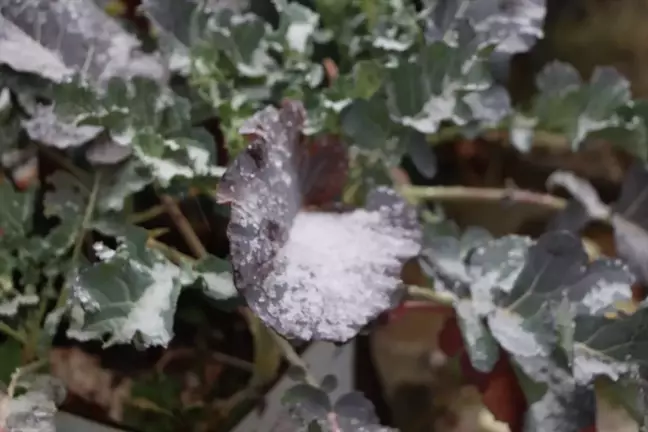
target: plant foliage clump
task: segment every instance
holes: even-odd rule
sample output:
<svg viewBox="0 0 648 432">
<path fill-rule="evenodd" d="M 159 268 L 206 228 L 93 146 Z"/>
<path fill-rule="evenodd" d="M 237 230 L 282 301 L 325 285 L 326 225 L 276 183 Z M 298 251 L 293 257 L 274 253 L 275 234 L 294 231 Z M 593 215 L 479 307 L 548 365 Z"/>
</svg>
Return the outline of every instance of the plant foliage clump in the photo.
<svg viewBox="0 0 648 432">
<path fill-rule="evenodd" d="M 633 301 L 632 285 L 647 282 L 645 200 L 648 147 L 647 101 L 633 99 L 628 81 L 612 67 L 598 67 L 588 79 L 564 62 L 550 62 L 536 76 L 537 95 L 522 105 L 513 100 L 505 85 L 511 55 L 529 50 L 542 35 L 546 8 L 544 0 L 444 0 L 417 2 L 402 0 L 269 1 L 265 9 L 207 1 L 142 0 L 139 11 L 148 25 L 138 29 L 123 18 L 109 16 L 96 1 L 32 0 L 22 2 L 0 1 L 0 141 L 4 178 L 0 186 L 0 331 L 16 340 L 25 362 L 45 358 L 57 331 L 77 340 L 150 347 L 170 344 L 178 299 L 183 291 L 198 290 L 216 303 L 242 299 L 260 322 L 285 338 L 347 342 L 385 311 L 395 308 L 415 291 L 454 309 L 470 367 L 486 375 L 503 359 L 512 364 L 528 404 L 523 430 L 579 432 L 596 424 L 595 384 L 607 383 L 610 395 L 622 395 L 627 407 L 643 427 L 648 427 L 646 301 Z M 548 137 L 574 152 L 593 139 L 605 139 L 636 159 L 615 205 L 603 204 L 593 187 L 570 172 L 555 172 L 548 185 L 567 189 L 574 198 L 538 239 L 510 234 L 496 239 L 479 227 L 441 236 L 414 192 L 418 189 L 395 181 L 394 171 L 406 157 L 422 177 L 433 178 L 438 168 L 433 146 L 444 139 L 502 137 L 523 153 Z M 286 393 L 287 421 L 276 430 L 383 431 L 369 401 L 355 391 L 332 402 L 327 382 L 317 382 L 304 373 L 303 380 Z M 198 194 L 229 205 L 229 256 L 208 252 L 176 203 Z M 1 402 L 14 414 L 0 417 L 6 429 L 36 423 L 39 430 L 50 430 L 57 396 L 34 385 L 23 396 L 14 395 L 18 373 Z M 162 242 L 137 210 L 142 195 L 154 193 L 183 236 L 191 257 Z M 620 259 L 589 257 L 577 232 L 591 219 L 612 225 Z M 434 288 L 408 287 L 401 282 L 402 263 L 416 257 Z M 26 408 L 47 405 L 44 417 Z M 207 127 L 215 118 L 219 124 L 216 136 Z M 290 360 L 292 345 L 280 343 Z"/>
</svg>

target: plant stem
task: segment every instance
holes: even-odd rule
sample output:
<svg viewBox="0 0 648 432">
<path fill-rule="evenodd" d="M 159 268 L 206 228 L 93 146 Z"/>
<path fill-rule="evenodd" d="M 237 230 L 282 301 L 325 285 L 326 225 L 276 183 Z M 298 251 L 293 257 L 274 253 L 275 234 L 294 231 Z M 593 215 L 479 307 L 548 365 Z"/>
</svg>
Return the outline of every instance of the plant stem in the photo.
<svg viewBox="0 0 648 432">
<path fill-rule="evenodd" d="M 43 290 L 38 309 L 34 315 L 31 318 L 27 339 L 24 349 L 24 354 L 26 359 L 30 360 L 36 356 L 35 354 L 42 330 L 41 324 L 46 314 L 49 301 L 52 297 L 52 293 L 54 281 L 51 276 L 47 281 Z"/>
<path fill-rule="evenodd" d="M 448 201 L 452 202 L 497 201 L 511 201 L 517 203 L 522 203 L 536 205 L 558 211 L 564 209 L 568 203 L 565 199 L 552 195 L 525 190 L 509 188 L 483 188 L 456 186 L 432 186 L 428 187 L 418 186 L 411 186 L 405 185 L 400 188 L 401 193 L 408 199 L 413 200 Z"/>
<path fill-rule="evenodd" d="M 165 206 L 160 204 L 161 205 L 155 205 L 144 211 L 132 214 L 128 217 L 129 222 L 136 225 L 154 218 L 168 211 Z"/>
<path fill-rule="evenodd" d="M 92 187 L 86 208 L 81 222 L 79 228 L 76 240 L 74 246 L 70 263 L 72 271 L 75 271 L 81 254 L 84 239 L 89 225 L 90 225 L 96 204 L 100 187 L 101 179 L 101 171 L 99 170 L 95 172 Z M 62 289 L 57 300 L 55 308 L 57 309 L 64 306 L 67 301 L 69 288 L 66 284 Z"/>
<path fill-rule="evenodd" d="M 153 238 L 149 238 L 147 241 L 147 245 L 152 248 L 160 251 L 171 261 L 176 264 L 179 264 L 183 262 L 195 263 L 196 259 L 195 258 L 185 254 L 168 245 Z"/>
<path fill-rule="evenodd" d="M 320 385 L 319 381 L 308 372 L 308 366 L 294 349 L 290 342 L 271 329 L 267 329 L 272 336 L 278 348 L 281 350 L 282 354 L 288 363 L 303 370 L 305 374 L 305 379 L 308 384 L 315 387 L 319 387 Z"/>
<path fill-rule="evenodd" d="M 159 194 L 160 199 L 166 211 L 169 215 L 180 232 L 188 246 L 196 257 L 200 259 L 206 257 L 208 253 L 198 236 L 189 222 L 180 209 L 178 205 L 172 197 L 166 194 Z"/>
<path fill-rule="evenodd" d="M 1 321 L 0 322 L 0 333 L 3 333 L 8 336 L 14 339 L 24 345 L 26 343 L 26 339 L 25 335 L 21 332 L 17 330 L 16 330 L 7 324 Z"/>
<path fill-rule="evenodd" d="M 307 364 L 303 360 L 297 353 L 292 346 L 290 342 L 271 329 L 267 330 L 272 336 L 277 346 L 281 351 L 284 357 L 290 364 L 303 370 L 306 383 L 314 387 L 320 388 L 320 382 L 309 372 Z M 327 416 L 327 420 L 331 428 L 332 432 L 341 432 L 336 413 L 331 411 Z"/>
<path fill-rule="evenodd" d="M 62 155 L 57 151 L 42 145 L 38 148 L 50 158 L 60 165 L 62 167 L 68 170 L 73 176 L 77 178 L 79 186 L 88 192 L 87 184 L 89 180 L 89 173 L 78 167 L 66 157 Z"/>
<path fill-rule="evenodd" d="M 450 295 L 432 290 L 434 289 L 411 285 L 407 287 L 407 291 L 410 296 L 423 298 L 427 300 L 441 305 L 448 306 L 452 306 L 454 302 L 454 298 Z"/>
<path fill-rule="evenodd" d="M 7 391 L 7 395 L 9 398 L 13 398 L 15 394 L 18 384 L 19 379 L 26 374 L 33 372 L 47 364 L 47 361 L 43 359 L 44 360 L 39 360 L 16 369 L 12 375 Z"/>
</svg>

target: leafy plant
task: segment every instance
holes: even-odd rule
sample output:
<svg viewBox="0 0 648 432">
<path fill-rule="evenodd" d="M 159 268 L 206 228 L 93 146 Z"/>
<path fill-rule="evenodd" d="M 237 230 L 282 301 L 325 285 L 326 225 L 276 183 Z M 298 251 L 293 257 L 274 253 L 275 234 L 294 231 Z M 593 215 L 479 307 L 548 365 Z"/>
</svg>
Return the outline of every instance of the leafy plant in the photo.
<svg viewBox="0 0 648 432">
<path fill-rule="evenodd" d="M 382 314 L 417 296 L 453 309 L 464 349 L 454 350 L 467 377 L 488 378 L 505 364 L 513 370 L 525 397 L 524 430 L 584 431 L 596 423 L 595 383 L 608 382 L 610 394 L 623 395 L 629 412 L 646 428 L 646 301 L 633 299 L 632 285 L 647 282 L 645 206 L 647 141 L 646 101 L 632 99 L 629 82 L 611 67 L 600 67 L 586 80 L 567 64 L 552 61 L 536 77 L 537 91 L 533 99 L 517 107 L 503 84 L 511 55 L 529 50 L 541 34 L 546 7 L 542 0 L 428 1 L 420 5 L 405 0 L 296 2 L 276 0 L 266 5 L 272 14 L 200 1 L 142 0 L 139 10 L 148 24 L 134 32 L 132 22 L 109 16 L 94 2 L 36 0 L 0 4 L 0 141 L 5 176 L 0 188 L 0 329 L 8 338 L 1 346 L 20 372 L 42 364 L 57 332 L 75 340 L 149 347 L 170 345 L 179 295 L 197 289 L 220 306 L 238 300 L 255 337 L 255 373 L 242 398 L 254 397 L 275 376 L 278 365 L 263 363 L 263 349 L 279 351 L 302 371 L 301 381 L 286 393 L 287 417 L 275 430 L 383 431 L 369 401 L 356 391 L 331 401 L 330 383 L 313 380 L 287 339 L 347 342 Z M 548 183 L 569 189 L 576 202 L 527 190 L 413 186 L 398 177 L 400 162 L 408 158 L 423 177 L 433 178 L 438 168 L 433 146 L 451 138 L 500 137 L 522 152 L 547 142 L 578 152 L 591 139 L 605 139 L 635 158 L 616 205 L 603 204 L 591 184 L 567 172 L 554 172 Z M 477 227 L 442 235 L 443 211 L 430 212 L 423 202 L 451 199 L 527 202 L 561 212 L 539 239 L 512 234 L 497 238 Z M 49 391 L 15 395 L 16 380 L 10 381 L 1 412 L 5 430 L 28 427 L 50 431 L 55 395 Z M 229 253 L 210 251 L 179 206 L 186 198 L 199 196 L 227 205 Z M 613 227 L 619 258 L 589 258 L 577 233 L 590 219 L 605 222 Z M 183 252 L 162 241 L 146 221 L 166 212 L 184 240 Z M 407 286 L 401 280 L 402 264 L 416 257 L 431 286 Z M 47 404 L 47 417 L 25 409 L 28 402 Z M 144 196 L 159 200 L 152 208 L 139 209 Z M 211 134 L 208 123 L 218 120 L 218 134 Z M 516 431 L 523 425 L 502 418 Z"/>
</svg>

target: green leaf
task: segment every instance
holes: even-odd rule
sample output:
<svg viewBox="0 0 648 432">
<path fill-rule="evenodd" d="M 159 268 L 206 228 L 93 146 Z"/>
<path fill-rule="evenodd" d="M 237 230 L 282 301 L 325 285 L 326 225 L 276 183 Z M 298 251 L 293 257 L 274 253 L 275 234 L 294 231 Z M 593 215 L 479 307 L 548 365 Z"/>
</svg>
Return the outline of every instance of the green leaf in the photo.
<svg viewBox="0 0 648 432">
<path fill-rule="evenodd" d="M 370 101 L 362 99 L 355 100 L 342 111 L 340 115 L 341 119 L 341 127 L 344 134 L 353 140 L 353 142 L 361 148 L 370 150 L 386 148 L 387 142 L 393 128 L 386 107 L 377 101 Z"/>
<path fill-rule="evenodd" d="M 226 300 L 238 296 L 238 293 L 234 285 L 231 264 L 228 262 L 209 254 L 208 257 L 200 261 L 193 269 L 196 275 L 200 279 L 202 287 L 206 295 L 216 300 Z"/>
<path fill-rule="evenodd" d="M 75 301 L 84 309 L 82 320 L 75 322 L 68 332 L 70 336 L 83 340 L 108 338 L 104 345 L 133 342 L 146 347 L 157 345 L 167 346 L 173 335 L 173 318 L 177 301 L 184 278 L 183 270 L 169 262 L 158 252 L 146 247 L 146 230 L 131 227 L 127 236 L 120 238 L 120 245 L 114 251 L 101 244 L 96 244 L 95 248 L 100 261 L 80 270 L 73 287 Z"/>
<path fill-rule="evenodd" d="M 412 129 L 406 129 L 401 137 L 401 139 L 412 162 L 419 172 L 428 178 L 432 178 L 436 175 L 437 169 L 437 161 L 434 153 L 424 134 Z"/>
<path fill-rule="evenodd" d="M 2 231 L 2 236 L 0 236 L 0 242 L 5 245 L 13 245 L 23 240 L 30 232 L 32 228 L 32 218 L 34 207 L 35 189 L 30 189 L 23 191 L 18 191 L 13 187 L 11 183 L 5 180 L 0 183 L 0 200 L 3 204 L 0 207 L 0 228 Z"/>
<path fill-rule="evenodd" d="M 97 209 L 101 212 L 122 211 L 124 207 L 126 199 L 135 193 L 142 191 L 148 185 L 152 182 L 152 177 L 143 165 L 139 162 L 135 160 L 130 160 L 117 169 L 109 178 L 104 186 L 97 202 Z"/>
<path fill-rule="evenodd" d="M 593 133 L 600 133 L 609 129 L 626 128 L 631 131 L 637 127 L 622 117 L 621 111 L 631 104 L 630 82 L 611 67 L 599 67 L 595 69 L 588 83 L 583 83 L 577 71 L 571 66 L 563 63 L 553 62 L 546 66 L 537 77 L 537 85 L 540 91 L 533 103 L 533 107 L 527 116 L 534 119 L 537 128 L 545 131 L 564 134 L 571 144 L 574 151 L 578 149 L 581 143 Z M 524 148 L 524 143 L 519 142 L 515 144 Z"/>
<path fill-rule="evenodd" d="M 299 411 L 299 415 L 307 424 L 314 420 L 322 419 L 326 419 L 328 414 L 332 411 L 332 404 L 327 393 L 319 388 L 306 384 L 297 384 L 285 391 L 282 400 L 283 404 L 296 407 Z"/>
<path fill-rule="evenodd" d="M 80 214 L 85 206 L 86 199 L 84 190 L 81 181 L 66 171 L 59 170 L 47 177 L 46 182 L 50 189 L 46 193 L 43 201 L 44 207 L 44 215 L 48 217 L 57 216 L 62 219 L 73 214 Z"/>
<path fill-rule="evenodd" d="M 295 1 L 281 0 L 272 0 L 279 14 L 279 28 L 277 33 L 286 43 L 286 48 L 299 54 L 306 54 L 309 48 L 311 38 L 319 22 L 319 15 L 303 5 Z"/>
<path fill-rule="evenodd" d="M 602 202 L 597 192 L 589 182 L 576 176 L 572 173 L 559 171 L 553 173 L 548 180 L 548 185 L 559 185 L 567 189 L 574 198 L 577 204 L 576 208 L 572 205 L 572 215 L 565 213 L 571 220 L 563 219 L 563 223 L 570 227 L 570 222 L 575 222 L 572 228 L 579 231 L 587 221 L 593 220 L 609 222 L 614 230 L 615 243 L 619 256 L 626 260 L 634 273 L 642 282 L 648 280 L 648 272 L 646 248 L 648 244 L 648 227 L 646 223 L 647 203 L 644 190 L 648 175 L 648 171 L 643 163 L 635 163 L 629 169 L 624 180 L 621 195 L 618 201 L 611 207 Z"/>
<path fill-rule="evenodd" d="M 65 1 L 54 3 L 44 0 L 36 0 L 25 4 L 5 4 L 0 11 L 0 23 L 3 30 L 0 34 L 0 40 L 3 45 L 1 63 L 7 64 L 14 70 L 43 75 L 55 82 L 61 82 L 75 73 L 81 73 L 83 78 L 100 85 L 108 78 L 114 76 L 129 77 L 136 73 L 159 79 L 164 75 L 162 65 L 151 55 L 144 54 L 136 37 L 127 32 L 93 2 L 78 3 L 70 1 Z M 38 21 L 34 23 L 34 13 L 39 15 Z"/>
<path fill-rule="evenodd" d="M 479 310 L 473 302 L 476 298 L 470 299 L 471 277 L 466 261 L 474 249 L 492 239 L 488 232 L 479 228 L 470 228 L 459 238 L 448 236 L 437 236 L 428 239 L 423 250 L 420 263 L 425 272 L 435 280 L 435 289 L 449 293 L 454 297 L 454 307 L 457 314 L 457 319 L 471 363 L 476 370 L 486 373 L 491 371 L 499 358 L 499 347 L 487 327 Z"/>
</svg>

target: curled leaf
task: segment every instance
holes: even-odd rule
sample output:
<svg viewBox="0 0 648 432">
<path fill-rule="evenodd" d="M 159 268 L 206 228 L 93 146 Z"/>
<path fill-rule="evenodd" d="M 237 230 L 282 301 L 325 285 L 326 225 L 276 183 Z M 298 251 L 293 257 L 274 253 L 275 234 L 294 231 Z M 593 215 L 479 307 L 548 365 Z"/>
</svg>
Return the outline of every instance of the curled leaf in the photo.
<svg viewBox="0 0 648 432">
<path fill-rule="evenodd" d="M 286 336 L 308 340 L 313 338 L 344 341 L 354 336 L 361 327 L 384 310 L 394 305 L 400 292 L 400 272 L 403 261 L 418 253 L 421 234 L 415 211 L 391 190 L 382 187 L 372 191 L 367 198 L 366 208 L 344 213 L 303 211 L 309 192 L 331 173 L 312 172 L 317 163 L 319 152 L 304 151 L 300 133 L 305 116 L 301 103 L 288 102 L 279 110 L 269 107 L 259 112 L 242 127 L 241 132 L 254 138 L 245 151 L 234 160 L 224 175 L 218 191 L 218 199 L 232 203 L 231 219 L 228 231 L 236 286 L 245 296 L 251 309 L 267 324 Z"/>
<path fill-rule="evenodd" d="M 567 189 L 580 203 L 586 210 L 590 217 L 596 220 L 608 220 L 610 213 L 609 207 L 602 202 L 597 192 L 589 182 L 578 177 L 571 172 L 561 171 L 556 171 L 550 175 L 547 181 L 549 187 L 561 186 Z"/>
</svg>

